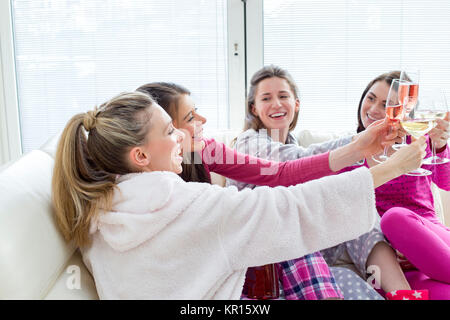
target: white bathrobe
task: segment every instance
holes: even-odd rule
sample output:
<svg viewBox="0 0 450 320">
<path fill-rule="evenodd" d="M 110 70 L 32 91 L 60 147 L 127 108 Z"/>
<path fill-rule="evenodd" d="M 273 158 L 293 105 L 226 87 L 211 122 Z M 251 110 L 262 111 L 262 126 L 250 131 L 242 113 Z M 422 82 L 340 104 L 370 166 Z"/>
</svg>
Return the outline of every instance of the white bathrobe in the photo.
<svg viewBox="0 0 450 320">
<path fill-rule="evenodd" d="M 244 285 L 246 268 L 300 257 L 360 236 L 373 228 L 377 216 L 372 178 L 367 168 L 361 168 L 350 172 L 313 181 L 296 186 L 286 187 L 246 189 L 239 191 L 234 187 L 223 188 L 205 183 L 187 183 L 172 172 L 156 172 L 128 174 L 119 179 L 113 202 L 113 211 L 100 214 L 97 220 L 91 224 L 92 245 L 82 251 L 84 260 L 94 277 L 100 299 L 239 299 Z"/>
</svg>

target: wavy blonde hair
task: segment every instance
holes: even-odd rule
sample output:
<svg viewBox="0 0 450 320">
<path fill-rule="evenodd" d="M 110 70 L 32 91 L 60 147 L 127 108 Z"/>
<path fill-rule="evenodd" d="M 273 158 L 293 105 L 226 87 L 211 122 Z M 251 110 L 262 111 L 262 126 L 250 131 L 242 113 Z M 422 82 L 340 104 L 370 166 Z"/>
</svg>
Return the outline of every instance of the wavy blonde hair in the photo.
<svg viewBox="0 0 450 320">
<path fill-rule="evenodd" d="M 90 244 L 89 233 L 89 225 L 100 211 L 107 211 L 111 209 L 113 193 L 116 186 L 116 176 L 133 172 L 126 155 L 131 148 L 145 143 L 151 120 L 151 107 L 154 103 L 153 99 L 144 93 L 134 92 L 121 94 L 104 103 L 93 111 L 78 114 L 72 117 L 67 124 L 60 138 L 56 152 L 52 183 L 52 201 L 54 208 L 54 213 L 58 227 L 67 241 L 73 241 L 77 246 L 82 247 Z"/>
</svg>

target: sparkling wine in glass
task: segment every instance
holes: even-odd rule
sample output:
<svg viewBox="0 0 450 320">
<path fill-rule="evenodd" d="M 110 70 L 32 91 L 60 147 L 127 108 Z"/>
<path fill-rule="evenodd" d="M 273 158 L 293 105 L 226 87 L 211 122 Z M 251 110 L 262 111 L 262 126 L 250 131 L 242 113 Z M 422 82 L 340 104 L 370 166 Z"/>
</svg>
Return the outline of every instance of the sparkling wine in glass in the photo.
<svg viewBox="0 0 450 320">
<path fill-rule="evenodd" d="M 392 124 L 400 121 L 403 117 L 403 104 L 398 101 L 400 101 L 398 95 L 399 95 L 400 79 L 394 79 L 391 84 L 389 92 L 386 101 L 386 108 L 385 106 L 386 115 Z M 391 148 L 386 146 L 382 154 L 374 155 L 372 157 L 373 160 L 379 163 L 386 161 L 389 158 L 388 154 L 388 150 Z"/>
<path fill-rule="evenodd" d="M 418 98 L 419 86 L 419 76 L 420 74 L 418 70 L 403 70 L 400 76 L 399 93 L 398 95 L 399 99 L 399 103 L 403 104 L 404 110 L 404 117 L 407 117 L 414 108 L 417 103 Z M 393 145 L 393 149 L 397 150 L 402 147 L 407 145 L 406 142 L 406 137 L 402 137 L 402 143 Z"/>
<path fill-rule="evenodd" d="M 434 126 L 433 120 L 429 119 L 406 119 L 400 122 L 405 131 L 409 133 L 413 137 L 417 139 L 429 132 Z M 406 174 L 412 176 L 423 176 L 430 175 L 431 171 L 421 168 L 412 171 Z"/>
<path fill-rule="evenodd" d="M 403 129 L 414 138 L 417 139 L 431 131 L 436 125 L 436 113 L 434 112 L 437 98 L 439 96 L 438 91 L 426 89 L 422 88 L 416 105 L 413 110 L 409 114 L 409 116 L 404 118 L 401 122 Z M 431 171 L 419 168 L 411 172 L 407 173 L 407 175 L 416 176 L 423 176 L 430 175 Z M 424 159 L 423 163 L 426 163 Z"/>
</svg>

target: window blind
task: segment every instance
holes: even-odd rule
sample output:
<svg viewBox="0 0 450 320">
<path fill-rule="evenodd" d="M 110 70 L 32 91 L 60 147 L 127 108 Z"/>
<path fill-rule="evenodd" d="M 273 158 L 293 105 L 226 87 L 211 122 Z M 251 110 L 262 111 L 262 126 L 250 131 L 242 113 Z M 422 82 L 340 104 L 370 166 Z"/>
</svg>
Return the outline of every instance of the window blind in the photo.
<svg viewBox="0 0 450 320">
<path fill-rule="evenodd" d="M 137 0 L 130 1 L 118 0 L 12 0 L 12 10 L 19 112 L 23 146 L 23 153 L 36 148 L 61 130 L 72 115 L 89 110 L 121 92 L 134 90 L 142 84 L 155 81 L 169 81 L 183 85 L 191 91 L 200 113 L 209 118 L 205 126 L 215 129 L 228 128 L 227 53 L 227 43 L 226 0 L 209 1 L 205 0 L 173 0 L 159 1 Z"/>
<path fill-rule="evenodd" d="M 379 74 L 404 67 L 414 67 L 420 69 L 420 83 L 441 86 L 450 98 L 450 41 L 450 2 L 444 0 L 430 1 L 407 0 L 401 1 L 382 0 L 378 1 L 364 0 L 325 0 L 305 1 L 283 0 L 264 0 L 263 8 L 264 26 L 264 64 L 275 64 L 288 70 L 294 78 L 299 87 L 301 100 L 299 120 L 296 129 L 325 130 L 340 132 L 355 130 L 357 121 L 357 107 L 363 91 L 368 83 Z"/>
</svg>

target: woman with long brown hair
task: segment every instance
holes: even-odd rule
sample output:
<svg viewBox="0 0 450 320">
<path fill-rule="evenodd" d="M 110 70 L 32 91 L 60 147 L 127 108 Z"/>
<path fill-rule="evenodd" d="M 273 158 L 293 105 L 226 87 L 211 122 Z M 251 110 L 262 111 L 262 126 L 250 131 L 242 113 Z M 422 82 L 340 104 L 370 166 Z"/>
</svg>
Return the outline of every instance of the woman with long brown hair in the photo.
<svg viewBox="0 0 450 320">
<path fill-rule="evenodd" d="M 247 105 L 247 117 L 243 133 L 238 136 L 236 147 L 238 151 L 249 150 L 251 155 L 261 157 L 265 154 L 267 159 L 273 159 L 274 154 L 283 161 L 297 159 L 310 155 L 307 149 L 301 148 L 294 137 L 290 132 L 295 128 L 300 102 L 297 86 L 288 72 L 278 66 L 270 65 L 260 69 L 252 76 Z M 384 291 L 389 292 L 404 290 L 405 295 L 414 294 L 398 263 L 395 253 L 386 240 L 378 224 L 373 230 L 355 239 L 321 251 L 325 259 L 331 265 L 348 254 L 362 277 L 367 278 L 373 271 L 372 266 L 377 266 L 381 274 L 381 281 L 380 286 Z M 314 152 L 324 152 L 335 147 L 335 141 L 330 141 L 320 145 Z M 227 181 L 227 185 L 235 185 L 241 190 L 245 188 L 252 188 L 256 186 L 236 181 Z M 385 113 L 374 121 L 372 125 L 383 121 L 388 122 Z M 361 131 L 355 136 L 356 140 L 365 132 Z M 366 158 L 372 155 L 367 153 Z M 354 280 L 349 282 L 354 284 Z"/>
<path fill-rule="evenodd" d="M 239 299 L 246 270 L 249 266 L 265 264 L 301 256 L 358 236 L 371 229 L 375 221 L 374 200 L 374 188 L 418 166 L 423 156 L 423 140 L 401 150 L 386 163 L 370 169 L 362 168 L 346 174 L 328 177 L 287 188 L 261 188 L 239 192 L 234 188 L 224 188 L 204 183 L 187 183 L 177 175 L 181 173 L 183 133 L 174 128 L 171 117 L 147 94 L 135 92 L 119 94 L 92 111 L 75 115 L 67 124 L 58 143 L 52 182 L 52 197 L 56 222 L 65 238 L 80 247 L 86 264 L 94 278 L 99 296 L 103 299 Z M 277 165 L 281 171 L 296 161 Z M 377 149 L 383 149 L 376 139 Z"/>
<path fill-rule="evenodd" d="M 289 185 L 277 174 L 261 175 L 259 169 L 253 171 L 244 153 L 256 154 L 252 150 L 240 149 L 241 153 L 215 141 L 202 136 L 202 128 L 206 120 L 198 111 L 188 89 L 178 84 L 162 82 L 152 82 L 139 87 L 137 91 L 144 92 L 152 96 L 166 111 L 174 120 L 174 126 L 185 133 L 184 154 L 186 160 L 183 164 L 183 172 L 179 175 L 186 181 L 192 181 L 211 182 L 209 172 L 218 173 L 243 185 Z M 282 296 L 287 299 L 326 299 L 333 298 L 356 299 L 381 299 L 380 295 L 363 281 L 359 276 L 349 269 L 333 267 L 331 271 L 320 252 L 315 252 L 295 259 L 281 262 L 265 267 L 266 271 L 274 280 L 272 294 L 254 288 L 261 287 L 258 283 L 254 283 L 255 273 L 263 273 L 262 268 L 249 268 L 242 298 L 275 298 L 278 294 L 278 286 Z M 293 158 L 302 158 L 310 164 L 297 167 L 299 171 L 292 175 L 298 179 L 296 183 L 303 182 L 326 175 L 317 159 L 330 153 L 330 158 L 335 159 L 339 158 L 343 159 L 356 150 L 350 151 L 355 144 L 352 140 L 356 135 L 351 135 L 328 142 L 314 145 L 307 148 L 292 148 L 288 145 L 274 148 L 285 159 L 290 151 L 294 152 Z M 260 76 L 253 79 L 255 84 L 269 75 L 287 80 L 295 95 L 297 95 L 297 88 L 290 75 L 280 68 L 267 68 Z M 261 118 L 253 116 L 253 112 L 247 112 L 246 128 L 254 130 L 265 128 Z M 291 117 L 291 121 L 286 122 L 287 131 L 294 129 L 298 116 L 298 111 L 293 108 L 286 118 Z M 251 85 L 248 106 L 254 105 L 256 85 Z M 258 157 L 276 159 L 275 155 L 269 150 L 266 155 L 258 152 Z M 264 139 L 262 147 L 257 144 L 257 150 L 262 151 L 268 149 Z M 346 165 L 352 165 L 356 159 L 347 158 Z M 370 238 L 374 240 L 377 236 L 384 239 L 380 231 Z M 209 150 L 222 150 L 211 157 Z M 227 159 L 238 159 L 228 164 Z M 251 148 L 252 144 L 241 144 Z M 362 153 L 369 154 L 367 150 Z M 276 128 L 281 129 L 282 125 Z M 264 121 L 268 119 L 263 117 Z M 342 154 L 336 157 L 338 153 Z"/>
<path fill-rule="evenodd" d="M 423 165 L 432 173 L 428 176 L 413 176 L 403 175 L 378 188 L 376 192 L 377 209 L 381 219 L 380 223 L 382 231 L 392 246 L 399 254 L 405 274 L 412 288 L 429 289 L 430 299 L 443 300 L 450 300 L 450 229 L 441 223 L 436 216 L 432 185 L 433 184 L 444 190 L 450 190 L 450 163 L 436 165 Z M 380 75 L 370 81 L 362 94 L 357 113 L 358 125 L 357 132 L 364 132 L 372 123 L 385 116 L 385 103 L 392 80 L 400 78 L 400 71 L 391 71 Z M 427 145 L 426 152 L 429 157 L 432 144 L 441 156 L 450 157 L 450 149 L 447 142 L 450 135 L 450 112 L 444 118 L 435 120 L 437 125 L 426 135 Z M 368 158 L 363 165 L 367 167 L 373 167 L 377 165 L 372 159 Z M 415 139 L 410 136 L 405 140 L 409 143 Z"/>
</svg>

